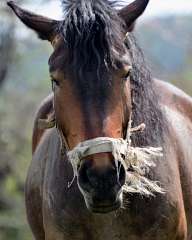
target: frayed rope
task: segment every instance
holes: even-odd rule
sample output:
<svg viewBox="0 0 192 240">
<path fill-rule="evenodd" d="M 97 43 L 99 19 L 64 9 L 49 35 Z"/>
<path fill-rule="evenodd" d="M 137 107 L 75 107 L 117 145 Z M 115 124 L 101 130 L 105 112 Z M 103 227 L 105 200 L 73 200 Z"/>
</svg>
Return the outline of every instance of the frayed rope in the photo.
<svg viewBox="0 0 192 240">
<path fill-rule="evenodd" d="M 151 168 L 156 166 L 155 162 L 154 162 L 157 157 L 163 157 L 163 152 L 162 148 L 147 147 L 145 148 L 130 147 L 130 142 L 126 140 L 122 139 L 117 139 L 102 137 L 104 138 L 98 138 L 86 141 L 79 144 L 71 151 L 68 152 L 68 157 L 72 165 L 74 173 L 73 181 L 69 183 L 69 187 L 71 186 L 75 178 L 78 174 L 78 169 L 81 163 L 81 159 L 87 156 L 92 155 L 98 153 L 107 152 L 111 152 L 115 160 L 116 167 L 117 171 L 117 176 L 119 180 L 120 168 L 122 164 L 126 170 L 126 181 L 123 187 L 123 191 L 127 193 L 137 193 L 148 196 L 154 193 L 164 193 L 164 190 L 159 186 L 158 182 L 150 180 L 146 176 L 149 172 Z"/>
<path fill-rule="evenodd" d="M 126 193 L 138 193 L 147 196 L 154 195 L 155 192 L 163 194 L 165 192 L 158 182 L 153 181 L 146 177 L 150 171 L 150 169 L 156 167 L 155 161 L 159 158 L 163 157 L 163 150 L 161 147 L 157 148 L 151 147 L 140 148 L 131 146 L 131 134 L 140 131 L 144 131 L 145 127 L 144 123 L 134 128 L 131 127 L 132 123 L 130 115 L 129 127 L 128 125 L 126 140 L 122 139 L 118 139 L 103 137 L 97 138 L 90 140 L 82 142 L 76 146 L 73 150 L 67 153 L 68 158 L 72 165 L 74 175 L 72 181 L 67 184 L 70 189 L 78 174 L 78 169 L 81 163 L 81 159 L 87 156 L 99 153 L 111 152 L 114 158 L 117 172 L 117 178 L 119 182 L 119 178 L 120 170 L 123 164 L 126 171 L 126 181 L 123 187 L 123 191 Z M 55 126 L 56 121 L 53 114 L 52 118 L 47 120 L 39 119 L 38 125 L 40 129 L 44 129 L 51 128 Z M 61 130 L 58 127 L 58 132 L 61 140 L 61 144 L 62 152 L 66 150 L 67 144 Z"/>
</svg>

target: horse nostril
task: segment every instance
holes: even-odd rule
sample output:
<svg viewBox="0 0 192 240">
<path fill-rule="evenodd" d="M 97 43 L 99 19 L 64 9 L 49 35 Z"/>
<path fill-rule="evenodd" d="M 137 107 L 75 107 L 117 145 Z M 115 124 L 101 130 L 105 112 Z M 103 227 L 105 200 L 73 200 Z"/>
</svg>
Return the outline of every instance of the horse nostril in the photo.
<svg viewBox="0 0 192 240">
<path fill-rule="evenodd" d="M 89 182 L 88 176 L 87 175 L 87 171 L 89 167 L 87 162 L 85 162 L 80 165 L 78 175 L 79 175 L 78 178 L 79 184 L 82 186 L 86 186 Z"/>
<path fill-rule="evenodd" d="M 126 171 L 123 165 L 120 163 L 121 165 L 119 167 L 119 182 L 122 187 L 125 183 L 126 177 Z"/>
<path fill-rule="evenodd" d="M 99 178 L 97 177 L 97 173 L 96 175 L 90 168 L 88 171 L 87 169 L 87 177 L 89 182 L 92 187 L 97 188 L 99 187 Z"/>
</svg>

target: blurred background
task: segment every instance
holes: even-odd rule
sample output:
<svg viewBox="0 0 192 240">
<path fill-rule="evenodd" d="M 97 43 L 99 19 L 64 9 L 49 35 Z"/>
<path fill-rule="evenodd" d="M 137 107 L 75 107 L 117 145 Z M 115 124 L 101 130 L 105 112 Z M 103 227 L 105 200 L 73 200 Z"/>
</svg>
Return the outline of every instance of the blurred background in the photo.
<svg viewBox="0 0 192 240">
<path fill-rule="evenodd" d="M 49 78 L 47 61 L 51 51 L 51 47 L 48 43 L 38 40 L 34 33 L 24 27 L 16 18 L 8 8 L 5 0 L 1 0 L 0 3 L 0 240 L 28 240 L 32 239 L 28 226 L 26 222 L 23 193 L 24 189 L 24 182 L 29 164 L 31 159 L 31 139 L 33 120 L 36 109 L 40 102 L 51 90 L 51 86 Z M 192 96 L 192 0 L 155 0 L 150 3 L 146 12 L 137 23 L 135 31 L 139 42 L 142 47 L 154 77 L 156 77 L 172 83 L 179 87 Z M 28 9 L 60 20 L 62 16 L 59 0 L 17 0 L 17 2 Z M 128 3 L 131 1 L 124 1 Z"/>
</svg>

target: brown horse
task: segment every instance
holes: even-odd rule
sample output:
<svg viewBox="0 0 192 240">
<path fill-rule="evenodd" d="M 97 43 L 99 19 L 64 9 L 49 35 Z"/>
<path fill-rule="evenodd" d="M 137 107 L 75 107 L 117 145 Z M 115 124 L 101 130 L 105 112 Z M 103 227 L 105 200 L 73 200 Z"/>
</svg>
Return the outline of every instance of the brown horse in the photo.
<svg viewBox="0 0 192 240">
<path fill-rule="evenodd" d="M 8 3 L 24 24 L 37 32 L 40 38 L 51 42 L 54 51 L 49 60 L 50 73 L 53 86 L 53 93 L 42 104 L 36 116 L 33 138 L 33 159 L 28 174 L 26 185 L 26 204 L 28 220 L 36 240 L 84 240 L 88 239 L 97 240 L 179 240 L 192 240 L 192 99 L 180 90 L 168 84 L 157 80 L 153 80 L 147 68 L 141 51 L 131 31 L 135 21 L 145 10 L 149 0 L 137 0 L 120 10 L 116 10 L 113 3 L 106 0 L 63 0 L 64 16 L 64 21 L 57 21 L 33 14 L 18 7 L 12 2 Z M 144 196 L 139 193 L 122 193 L 122 188 L 128 175 L 134 169 L 121 166 L 121 160 L 116 163 L 112 151 L 100 151 L 82 157 L 77 166 L 77 178 L 73 179 L 73 169 L 68 157 L 68 150 L 74 150 L 79 143 L 100 137 L 114 139 L 121 139 L 125 138 L 131 115 L 134 127 L 144 122 L 147 128 L 142 132 L 136 132 L 131 135 L 132 147 L 163 147 L 163 158 L 156 158 L 156 167 L 150 169 L 146 174 L 148 179 L 158 181 L 166 193 L 156 193 L 150 197 Z M 39 119 L 47 119 L 47 129 L 55 116 L 57 128 L 38 130 Z"/>
</svg>

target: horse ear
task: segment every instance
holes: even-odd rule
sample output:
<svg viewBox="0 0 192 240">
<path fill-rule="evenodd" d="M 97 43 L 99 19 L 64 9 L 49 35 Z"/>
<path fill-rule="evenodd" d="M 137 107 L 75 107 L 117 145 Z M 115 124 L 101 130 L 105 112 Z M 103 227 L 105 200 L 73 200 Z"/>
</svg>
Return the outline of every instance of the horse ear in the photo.
<svg viewBox="0 0 192 240">
<path fill-rule="evenodd" d="M 146 8 L 149 2 L 149 0 L 135 0 L 135 1 L 120 10 L 119 11 L 119 16 L 123 19 L 125 23 L 127 28 L 126 31 L 132 31 L 134 28 L 135 22 L 138 17 L 142 15 Z"/>
<path fill-rule="evenodd" d="M 11 6 L 11 8 L 21 21 L 28 27 L 33 30 L 38 34 L 39 38 L 43 40 L 47 40 L 52 41 L 54 38 L 56 34 L 56 29 L 60 22 L 55 20 L 49 19 L 49 18 L 34 14 L 35 13 L 30 12 L 19 7 L 12 1 L 8 1 L 7 3 L 10 8 Z"/>
</svg>

